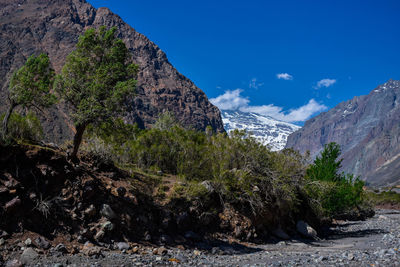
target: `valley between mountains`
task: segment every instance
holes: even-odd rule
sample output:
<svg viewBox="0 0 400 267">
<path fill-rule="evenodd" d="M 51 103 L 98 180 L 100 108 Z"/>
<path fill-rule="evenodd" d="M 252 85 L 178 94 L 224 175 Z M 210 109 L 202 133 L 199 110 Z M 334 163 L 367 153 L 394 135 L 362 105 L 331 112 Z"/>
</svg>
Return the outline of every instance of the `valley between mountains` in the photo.
<svg viewBox="0 0 400 267">
<path fill-rule="evenodd" d="M 2 123 L 0 133 L 0 266 L 288 266 L 400 266 L 400 195 L 396 193 L 400 186 L 400 80 L 390 80 L 374 89 L 368 95 L 357 96 L 308 120 L 301 126 L 256 113 L 225 109 L 221 110 L 210 102 L 206 94 L 172 65 L 163 51 L 153 42 L 130 26 L 107 8 L 95 8 L 85 0 L 0 0 L 0 116 Z M 294 77 L 282 72 L 278 78 L 290 82 Z M 254 79 L 252 87 L 260 86 Z"/>
</svg>

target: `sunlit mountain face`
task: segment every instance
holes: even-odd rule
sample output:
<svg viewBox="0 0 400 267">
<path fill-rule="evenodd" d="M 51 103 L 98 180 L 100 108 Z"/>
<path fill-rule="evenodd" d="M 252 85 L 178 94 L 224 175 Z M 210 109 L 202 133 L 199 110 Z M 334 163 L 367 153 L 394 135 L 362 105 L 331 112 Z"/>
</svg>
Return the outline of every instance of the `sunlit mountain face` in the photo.
<svg viewBox="0 0 400 267">
<path fill-rule="evenodd" d="M 244 112 L 236 110 L 235 111 L 229 110 L 221 110 L 222 118 L 225 130 L 229 132 L 235 129 L 246 130 L 251 136 L 255 138 L 261 143 L 270 147 L 274 152 L 282 149 L 285 147 L 288 135 L 301 128 L 299 126 L 289 123 L 277 120 L 271 117 L 253 113 Z"/>
</svg>

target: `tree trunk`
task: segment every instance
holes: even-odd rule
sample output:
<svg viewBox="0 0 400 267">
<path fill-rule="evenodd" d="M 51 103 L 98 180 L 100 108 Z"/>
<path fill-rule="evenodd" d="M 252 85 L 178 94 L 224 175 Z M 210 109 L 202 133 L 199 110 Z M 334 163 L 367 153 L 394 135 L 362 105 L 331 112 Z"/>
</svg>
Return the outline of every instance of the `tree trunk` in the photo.
<svg viewBox="0 0 400 267">
<path fill-rule="evenodd" d="M 8 108 L 7 112 L 4 117 L 2 125 L 2 137 L 4 141 L 6 137 L 8 132 L 8 127 L 9 119 L 12 113 L 12 112 L 16 106 L 17 105 L 13 102 L 11 102 L 10 105 L 9 110 Z"/>
<path fill-rule="evenodd" d="M 70 156 L 70 157 L 73 161 L 77 161 L 78 160 L 77 156 L 80 145 L 82 141 L 82 139 L 86 126 L 86 124 L 78 124 L 76 127 L 76 131 L 73 142 L 73 150 Z"/>
</svg>

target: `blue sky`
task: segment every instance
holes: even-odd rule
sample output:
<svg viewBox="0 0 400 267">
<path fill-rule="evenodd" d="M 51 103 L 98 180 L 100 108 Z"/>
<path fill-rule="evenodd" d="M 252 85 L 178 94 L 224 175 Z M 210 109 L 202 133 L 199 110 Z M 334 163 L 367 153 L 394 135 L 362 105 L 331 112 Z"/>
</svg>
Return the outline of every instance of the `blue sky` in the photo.
<svg viewBox="0 0 400 267">
<path fill-rule="evenodd" d="M 88 0 L 96 8 L 104 6 L 121 16 L 131 26 L 157 44 L 167 55 L 170 62 L 183 74 L 196 83 L 218 107 L 232 109 L 236 108 L 246 111 L 254 111 L 287 121 L 300 123 L 310 117 L 356 95 L 368 94 L 374 88 L 390 79 L 400 79 L 400 1 L 338 0 L 282 0 L 278 1 L 256 0 L 239 1 L 227 0 L 169 0 L 126 1 L 118 0 Z"/>
</svg>

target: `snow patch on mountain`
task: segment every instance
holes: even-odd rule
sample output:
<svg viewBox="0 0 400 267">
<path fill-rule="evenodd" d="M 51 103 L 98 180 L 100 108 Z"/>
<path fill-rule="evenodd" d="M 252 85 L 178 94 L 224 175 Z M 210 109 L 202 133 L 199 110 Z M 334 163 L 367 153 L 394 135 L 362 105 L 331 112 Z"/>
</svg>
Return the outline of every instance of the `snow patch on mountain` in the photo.
<svg viewBox="0 0 400 267">
<path fill-rule="evenodd" d="M 285 146 L 289 135 L 302 127 L 289 123 L 277 120 L 271 117 L 249 112 L 244 112 L 236 110 L 221 110 L 222 119 L 225 129 L 228 133 L 234 129 L 245 130 L 253 137 L 262 144 L 267 145 L 274 151 L 282 150 Z"/>
</svg>

